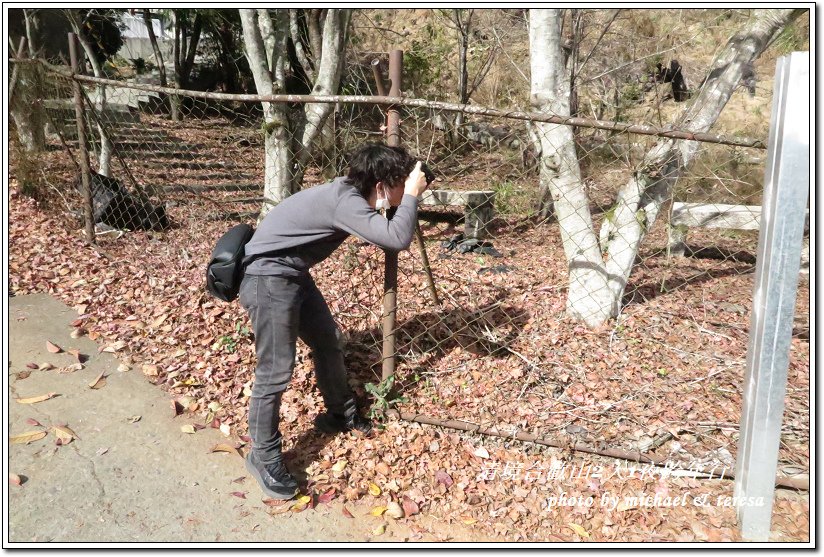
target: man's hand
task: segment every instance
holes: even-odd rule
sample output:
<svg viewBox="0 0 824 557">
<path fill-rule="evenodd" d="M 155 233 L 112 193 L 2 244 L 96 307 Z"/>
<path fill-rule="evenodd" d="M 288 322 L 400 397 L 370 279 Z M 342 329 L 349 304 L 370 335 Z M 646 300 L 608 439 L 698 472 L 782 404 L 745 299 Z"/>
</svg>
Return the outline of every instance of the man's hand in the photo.
<svg viewBox="0 0 824 557">
<path fill-rule="evenodd" d="M 427 188 L 426 178 L 424 173 L 421 170 L 421 161 L 418 161 L 406 180 L 405 185 L 404 193 L 412 195 L 416 197 L 420 196 Z"/>
</svg>

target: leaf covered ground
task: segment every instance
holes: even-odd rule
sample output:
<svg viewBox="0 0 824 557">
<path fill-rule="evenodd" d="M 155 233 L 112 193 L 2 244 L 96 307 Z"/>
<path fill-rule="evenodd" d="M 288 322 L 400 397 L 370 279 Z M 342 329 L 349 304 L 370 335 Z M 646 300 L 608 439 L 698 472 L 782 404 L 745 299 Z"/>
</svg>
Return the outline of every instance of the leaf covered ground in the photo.
<svg viewBox="0 0 824 557">
<path fill-rule="evenodd" d="M 469 526 L 485 537 L 511 541 L 718 541 L 737 540 L 732 481 L 684 476 L 691 466 L 728 468 L 735 459 L 752 290 L 755 237 L 694 231 L 689 243 L 714 247 L 737 257 L 670 260 L 656 248 L 644 251 L 619 321 L 599 330 L 589 331 L 564 318 L 565 270 L 556 226 L 513 220 L 499 221 L 493 242 L 504 258 L 445 252 L 438 245 L 454 231 L 441 225 L 423 226 L 442 304 L 438 309 L 429 298 L 420 258 L 414 249 L 400 256 L 397 392 L 405 398 L 398 411 L 535 434 L 559 443 L 638 451 L 671 463 L 672 470 L 635 467 L 623 461 L 391 419 L 373 438 L 323 437 L 312 430 L 312 418 L 324 408 L 313 381 L 311 355 L 301 343 L 293 380 L 284 398 L 282 413 L 288 460 L 308 491 L 407 515 L 424 514 Z M 8 283 L 13 294 L 49 292 L 80 311 L 79 329 L 171 394 L 171 418 L 185 425 L 219 427 L 235 447 L 247 448 L 246 415 L 254 367 L 253 341 L 242 307 L 213 300 L 204 291 L 204 266 L 216 238 L 228 227 L 227 221 L 209 220 L 204 204 L 179 202 L 169 209 L 176 226 L 167 232 L 136 232 L 101 242 L 99 252 L 85 246 L 78 222 L 55 204 L 45 211 L 11 185 Z M 313 273 L 347 336 L 347 361 L 355 390 L 365 407 L 370 403 L 363 385 L 381 379 L 379 315 L 383 262 L 379 252 L 352 239 Z M 808 284 L 801 280 L 797 305 L 798 335 L 793 339 L 778 474 L 809 474 L 809 389 Z M 805 493 L 778 489 L 773 515 L 774 540 L 809 540 L 809 503 Z M 654 229 L 646 245 L 663 247 L 664 233 Z"/>
</svg>

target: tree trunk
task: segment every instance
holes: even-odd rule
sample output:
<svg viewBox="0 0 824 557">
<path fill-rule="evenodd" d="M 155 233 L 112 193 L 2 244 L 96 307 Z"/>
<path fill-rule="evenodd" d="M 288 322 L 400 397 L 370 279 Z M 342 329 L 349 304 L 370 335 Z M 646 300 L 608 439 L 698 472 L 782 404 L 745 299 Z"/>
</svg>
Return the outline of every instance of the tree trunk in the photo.
<svg viewBox="0 0 824 557">
<path fill-rule="evenodd" d="M 167 87 L 167 77 L 164 59 L 155 34 L 154 32 L 150 9 L 144 9 L 143 16 L 149 38 L 155 57 L 156 63 L 158 67 L 160 79 L 160 83 L 162 87 Z"/>
<path fill-rule="evenodd" d="M 645 156 L 641 166 L 619 193 L 615 206 L 603 225 L 607 230 L 600 235 L 605 239 L 606 269 L 609 280 L 609 292 L 615 304 L 620 303 L 640 245 L 646 234 L 653 226 L 665 201 L 669 199 L 676 179 L 695 157 L 700 147 L 699 141 L 661 140 Z M 774 36 L 782 31 L 785 26 L 801 14 L 804 10 L 781 9 L 755 10 L 749 22 L 728 41 L 724 49 L 717 55 L 695 100 L 687 107 L 674 127 L 698 133 L 707 132 L 716 121 L 740 81 L 745 67 L 759 57 Z"/>
<path fill-rule="evenodd" d="M 276 204 L 299 189 L 305 168 L 311 153 L 311 147 L 335 105 L 320 103 L 305 104 L 301 113 L 290 114 L 286 103 L 262 103 L 264 115 L 264 199 L 260 220 L 271 208 L 270 201 Z M 287 10 L 278 10 L 274 22 L 266 10 L 240 9 L 246 54 L 258 93 L 265 95 L 284 91 L 288 63 L 286 45 L 289 34 L 289 15 Z M 352 10 L 329 9 L 324 22 L 321 48 L 324 56 L 315 59 L 317 65 L 316 78 L 312 94 L 319 95 L 334 94 L 339 86 L 344 57 L 344 48 Z"/>
<path fill-rule="evenodd" d="M 38 9 L 23 9 L 24 16 L 29 56 L 31 58 L 37 58 L 40 42 L 40 18 Z"/>
<path fill-rule="evenodd" d="M 545 123 L 533 123 L 540 145 L 539 170 L 542 214 L 548 216 L 553 209 L 559 223 L 564 250 L 569 266 L 569 291 L 566 311 L 575 318 L 592 325 L 605 320 L 612 314 L 612 308 L 605 302 L 603 291 L 606 283 L 600 251 L 595 237 L 588 205 L 589 200 L 583 187 L 571 127 Z M 562 46 L 560 10 L 530 10 L 529 29 L 531 60 L 531 101 L 537 110 L 562 116 L 569 116 L 570 85 L 569 74 L 565 66 Z M 592 296 L 592 292 L 599 293 L 600 297 Z"/>
<path fill-rule="evenodd" d="M 458 76 L 459 74 L 459 104 L 466 104 L 468 101 L 468 63 L 467 56 L 469 44 L 469 35 L 473 10 L 470 10 L 465 23 L 463 22 L 460 9 L 453 9 L 453 20 L 456 26 L 456 30 L 458 34 L 459 43 L 458 47 L 459 59 Z M 455 115 L 455 121 L 454 126 L 457 133 L 450 136 L 457 141 L 464 118 L 464 114 L 460 112 Z M 452 145 L 453 149 L 457 145 Z"/>
<path fill-rule="evenodd" d="M 646 154 L 640 167 L 619 193 L 616 204 L 607 214 L 602 226 L 600 246 L 594 229 L 569 127 L 537 123 L 536 127 L 541 145 L 541 190 L 548 190 L 553 199 L 570 272 L 567 310 L 570 315 L 592 327 L 602 324 L 620 311 L 623 295 L 641 242 L 655 222 L 664 202 L 670 197 L 674 181 L 696 155 L 700 144 L 694 141 L 662 139 Z M 772 38 L 803 10 L 773 9 L 754 11 L 752 18 L 727 44 L 717 56 L 697 97 L 686 109 L 674 127 L 694 132 L 706 132 L 714 124 L 741 78 L 744 66 L 758 57 Z M 560 19 L 556 10 L 530 10 L 530 39 L 532 78 L 532 102 L 539 109 L 565 116 L 569 115 L 569 74 L 562 66 L 563 54 L 560 43 Z"/>
<path fill-rule="evenodd" d="M 20 145 L 25 152 L 29 154 L 45 151 L 45 117 L 40 98 L 42 94 L 42 84 L 38 75 L 39 67 L 33 64 L 18 64 L 15 68 L 16 80 L 14 87 L 14 95 L 10 98 L 9 109 L 14 122 Z"/>
<path fill-rule="evenodd" d="M 168 83 L 165 62 L 155 34 L 153 28 L 150 9 L 144 9 L 143 14 L 143 18 L 154 54 L 159 73 L 161 87 L 167 87 Z M 173 103 L 171 97 L 166 97 L 169 104 L 170 116 L 173 120 L 177 120 L 176 114 L 177 106 L 176 102 Z"/>
<path fill-rule="evenodd" d="M 111 177 L 111 160 L 113 152 L 113 146 L 106 128 L 107 89 L 105 85 L 98 85 L 98 104 L 91 109 L 97 112 L 97 126 L 100 143 L 98 155 L 98 168 L 97 173 L 107 177 Z M 91 45 L 83 30 L 79 13 L 71 9 L 69 19 L 74 32 L 78 39 L 92 67 L 94 76 L 100 78 L 106 77 Z"/>
</svg>

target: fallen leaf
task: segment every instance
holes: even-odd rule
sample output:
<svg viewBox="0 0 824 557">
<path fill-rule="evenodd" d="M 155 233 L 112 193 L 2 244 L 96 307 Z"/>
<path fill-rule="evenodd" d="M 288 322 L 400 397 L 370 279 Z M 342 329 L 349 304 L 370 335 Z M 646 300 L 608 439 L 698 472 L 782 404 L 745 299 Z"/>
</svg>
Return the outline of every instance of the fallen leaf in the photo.
<svg viewBox="0 0 824 557">
<path fill-rule="evenodd" d="M 101 349 L 101 352 L 106 352 L 113 353 L 122 349 L 126 346 L 126 341 L 118 341 L 110 345 L 105 347 Z"/>
<path fill-rule="evenodd" d="M 78 349 L 71 349 L 66 351 L 68 352 L 66 353 L 70 354 L 75 357 L 78 363 L 83 363 L 87 358 L 83 353 L 82 355 Z"/>
<path fill-rule="evenodd" d="M 19 475 L 13 473 L 9 473 L 9 483 L 16 486 L 21 486 L 24 481 Z"/>
<path fill-rule="evenodd" d="M 163 324 L 167 318 L 169 314 L 164 314 L 151 323 L 150 328 L 156 328 Z"/>
<path fill-rule="evenodd" d="M 131 367 L 129 365 L 122 363 L 118 366 L 117 371 L 121 372 L 125 372 L 130 371 Z"/>
<path fill-rule="evenodd" d="M 181 431 L 188 434 L 194 434 L 196 430 L 195 430 L 194 426 L 190 424 L 186 424 L 181 427 Z"/>
<path fill-rule="evenodd" d="M 417 504 L 413 500 L 406 496 L 402 497 L 402 508 L 404 512 L 405 516 L 412 516 L 419 513 L 419 508 Z"/>
<path fill-rule="evenodd" d="M 396 520 L 404 517 L 404 512 L 400 505 L 396 502 L 390 502 L 386 509 L 385 515 Z"/>
<path fill-rule="evenodd" d="M 47 394 L 28 398 L 16 399 L 17 402 L 23 404 L 31 404 L 41 402 L 53 398 L 57 393 L 52 392 Z"/>
<path fill-rule="evenodd" d="M 244 499 L 246 499 L 246 493 L 244 492 L 240 492 L 234 491 L 236 492 L 231 492 L 231 495 Z"/>
<path fill-rule="evenodd" d="M 368 489 L 369 493 L 374 496 L 376 497 L 380 495 L 381 493 L 381 488 L 377 485 L 374 483 L 370 483 Z"/>
<path fill-rule="evenodd" d="M 325 504 L 330 502 L 335 498 L 336 488 L 332 488 L 322 494 L 318 498 L 318 504 Z"/>
<path fill-rule="evenodd" d="M 35 419 L 32 418 L 28 418 L 26 421 L 27 424 L 33 426 L 42 427 L 42 424 Z"/>
<path fill-rule="evenodd" d="M 341 472 L 347 465 L 347 461 L 345 460 L 341 460 L 337 462 L 332 466 L 332 470 L 336 472 Z"/>
<path fill-rule="evenodd" d="M 588 532 L 581 526 L 577 524 L 573 523 L 569 523 L 568 525 L 579 537 L 584 538 L 589 538 L 590 536 Z"/>
<path fill-rule="evenodd" d="M 135 423 L 141 420 L 141 416 L 140 415 L 136 415 L 129 418 L 126 420 L 130 423 Z"/>
<path fill-rule="evenodd" d="M 231 434 L 230 427 L 228 424 L 221 424 L 219 428 L 219 429 L 223 435 L 228 436 Z"/>
<path fill-rule="evenodd" d="M 47 431 L 30 431 L 25 433 L 9 437 L 10 443 L 19 444 L 26 444 L 43 438 L 47 435 Z"/>
<path fill-rule="evenodd" d="M 386 463 L 382 462 L 380 462 L 375 466 L 376 471 L 385 476 L 389 475 L 391 471 L 389 467 Z"/>
<path fill-rule="evenodd" d="M 70 443 L 73 440 L 78 438 L 72 430 L 65 426 L 53 426 L 54 433 L 57 438 L 58 444 L 63 445 Z"/>
<path fill-rule="evenodd" d="M 453 480 L 449 474 L 442 470 L 438 470 L 435 475 L 435 478 L 437 482 L 442 484 L 448 488 L 454 483 Z"/>
<path fill-rule="evenodd" d="M 85 332 L 84 329 L 77 327 L 79 328 L 74 328 L 70 334 L 71 338 L 75 339 L 79 338 L 84 335 Z"/>
<path fill-rule="evenodd" d="M 173 412 L 173 416 L 171 417 L 176 417 L 182 413 L 184 409 L 182 405 L 178 402 L 178 401 L 174 400 L 170 402 L 172 407 Z"/>
<path fill-rule="evenodd" d="M 31 370 L 23 370 L 25 371 L 18 372 L 16 375 L 17 379 L 20 380 L 28 378 L 31 374 Z"/>
<path fill-rule="evenodd" d="M 62 348 L 55 344 L 49 341 L 47 341 L 46 346 L 48 352 L 53 353 L 58 353 L 62 352 Z"/>
<path fill-rule="evenodd" d="M 103 371 L 91 382 L 89 383 L 89 387 L 93 389 L 99 389 L 105 386 L 106 382 L 105 375 L 105 371 Z"/>
<path fill-rule="evenodd" d="M 40 367 L 35 363 L 29 363 L 25 365 L 27 366 L 26 367 L 33 370 L 36 370 Z"/>
<path fill-rule="evenodd" d="M 483 459 L 487 459 L 491 457 L 490 456 L 487 450 L 483 447 L 480 447 L 474 451 L 474 455 L 478 457 Z"/>
<path fill-rule="evenodd" d="M 101 456 L 106 453 L 107 453 L 109 449 L 107 448 L 101 448 L 96 451 L 96 456 Z"/>
<path fill-rule="evenodd" d="M 79 363 L 75 363 L 68 366 L 62 367 L 56 370 L 59 373 L 71 373 L 82 370 L 84 368 L 83 364 Z"/>
<path fill-rule="evenodd" d="M 470 525 L 477 523 L 478 519 L 471 517 L 460 517 L 460 519 L 463 524 Z"/>
<path fill-rule="evenodd" d="M 246 476 L 242 476 L 232 480 L 232 483 L 241 483 L 245 481 L 246 480 Z"/>
<path fill-rule="evenodd" d="M 272 507 L 279 507 L 292 502 L 289 500 L 281 500 L 269 498 L 261 501 L 266 505 Z"/>
<path fill-rule="evenodd" d="M 372 531 L 372 534 L 376 536 L 381 535 L 385 532 L 386 528 L 386 523 L 383 523 L 378 526 Z"/>
<path fill-rule="evenodd" d="M 294 507 L 290 504 L 285 504 L 273 508 L 267 513 L 274 516 L 288 512 Z M 291 503 L 291 501 L 283 501 L 283 503 Z"/>
<path fill-rule="evenodd" d="M 145 364 L 142 366 L 142 370 L 145 375 L 152 376 L 156 376 L 159 374 L 158 367 L 155 365 L 151 365 Z"/>
<path fill-rule="evenodd" d="M 378 506 L 373 508 L 369 513 L 373 516 L 381 516 L 387 509 L 387 507 L 383 506 Z"/>
<path fill-rule="evenodd" d="M 221 452 L 232 453 L 242 457 L 239 451 L 234 447 L 230 445 L 226 444 L 217 444 L 211 448 L 210 452 L 214 453 L 215 452 Z"/>
<path fill-rule="evenodd" d="M 50 370 L 55 369 L 54 365 L 48 362 L 45 362 L 39 365 L 40 370 L 46 371 Z"/>
<path fill-rule="evenodd" d="M 349 518 L 354 518 L 354 515 L 344 506 L 343 508 L 342 506 L 342 511 L 343 515 Z"/>
</svg>

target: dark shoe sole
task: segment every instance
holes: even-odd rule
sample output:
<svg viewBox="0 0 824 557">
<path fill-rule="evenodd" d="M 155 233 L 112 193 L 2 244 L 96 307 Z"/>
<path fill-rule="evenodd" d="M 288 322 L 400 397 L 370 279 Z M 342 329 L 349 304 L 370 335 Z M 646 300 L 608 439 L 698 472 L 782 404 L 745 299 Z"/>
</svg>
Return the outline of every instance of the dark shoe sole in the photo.
<svg viewBox="0 0 824 557">
<path fill-rule="evenodd" d="M 298 494 L 299 489 L 290 490 L 286 488 L 282 491 L 275 491 L 267 487 L 263 481 L 261 476 L 256 467 L 251 464 L 247 458 L 245 461 L 245 465 L 248 470 L 256 480 L 264 493 L 275 499 L 282 500 L 288 500 L 293 498 Z"/>
</svg>

